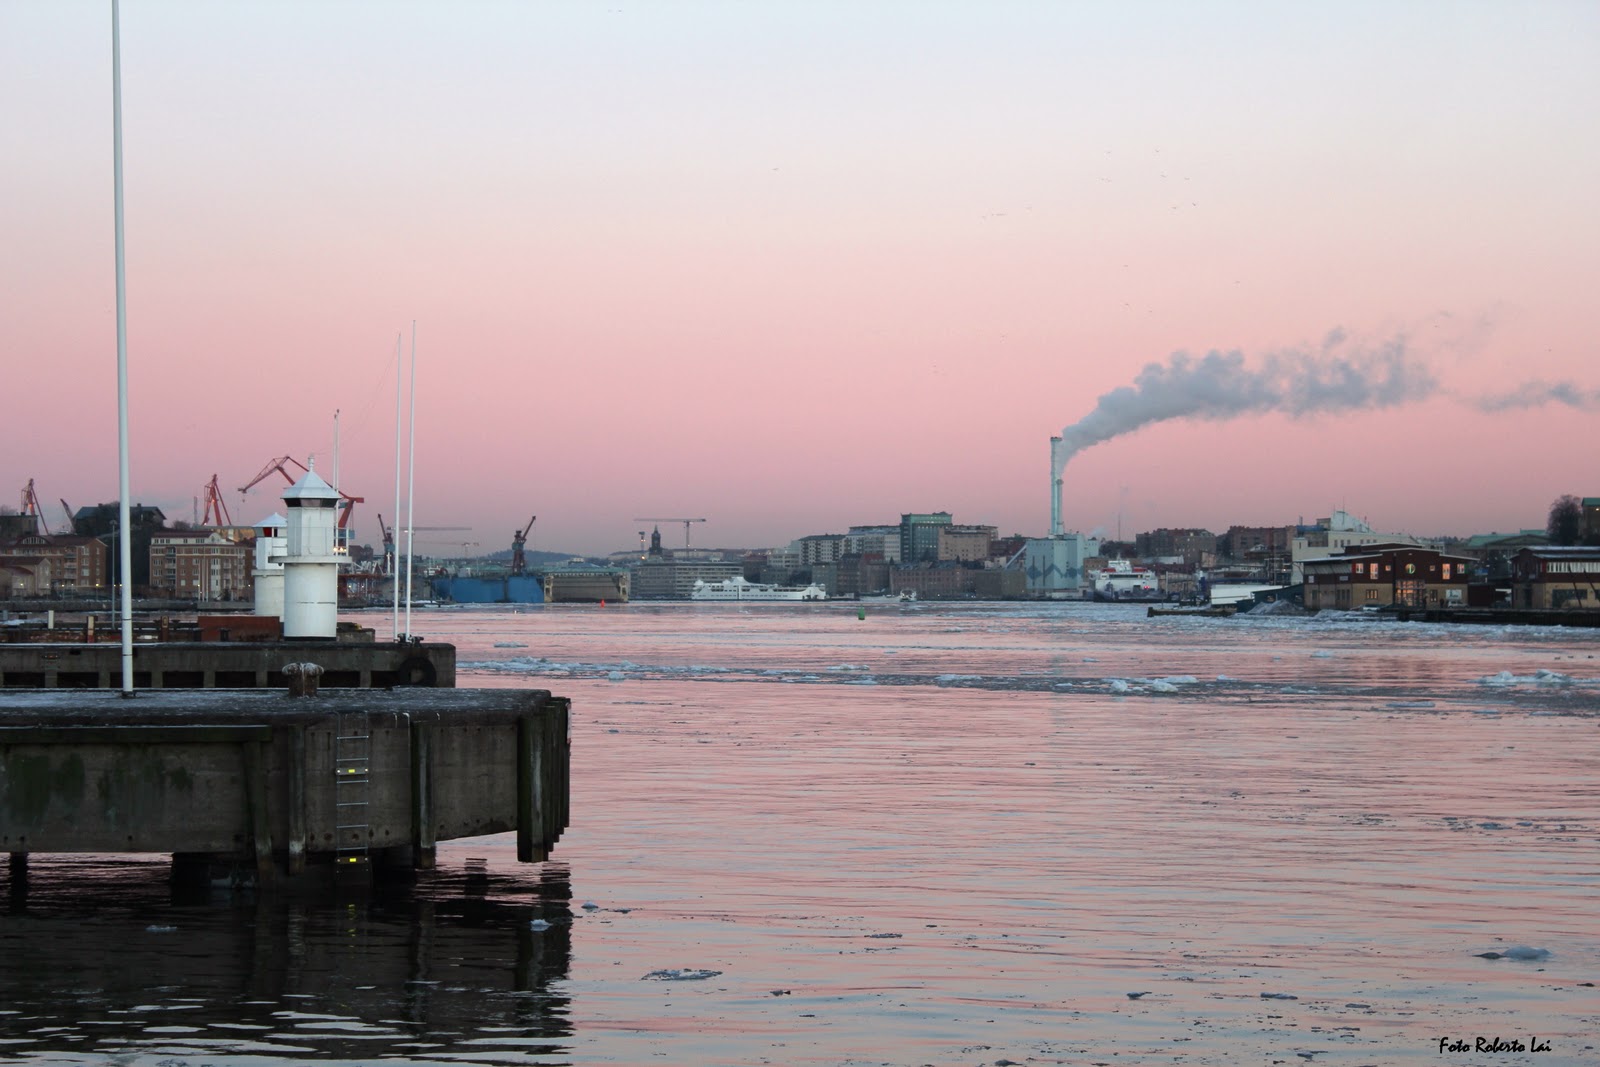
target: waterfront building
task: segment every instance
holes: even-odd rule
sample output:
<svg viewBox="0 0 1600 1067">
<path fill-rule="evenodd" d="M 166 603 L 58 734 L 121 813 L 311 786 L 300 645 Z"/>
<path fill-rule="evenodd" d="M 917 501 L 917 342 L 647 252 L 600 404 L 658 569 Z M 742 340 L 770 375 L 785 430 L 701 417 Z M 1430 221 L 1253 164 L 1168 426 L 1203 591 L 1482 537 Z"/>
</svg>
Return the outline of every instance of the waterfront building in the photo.
<svg viewBox="0 0 1600 1067">
<path fill-rule="evenodd" d="M 846 541 L 844 550 L 846 554 L 867 556 L 875 553 L 890 564 L 901 561 L 900 546 L 900 526 L 877 526 L 851 526 L 845 536 Z"/>
<path fill-rule="evenodd" d="M 1436 548 L 1406 534 L 1378 532 L 1365 522 L 1343 510 L 1337 510 L 1330 517 L 1320 518 L 1315 526 L 1297 532 L 1292 545 L 1292 568 L 1291 584 L 1299 584 L 1303 579 L 1305 561 L 1338 556 L 1349 548 L 1384 544 L 1399 544 Z"/>
<path fill-rule="evenodd" d="M 805 536 L 790 544 L 790 550 L 798 553 L 800 566 L 805 567 L 836 562 L 846 554 L 846 536 L 839 534 L 820 534 Z"/>
<path fill-rule="evenodd" d="M 35 532 L 21 536 L 0 547 L 0 562 L 10 563 L 20 559 L 43 559 L 49 561 L 47 586 L 40 595 L 103 595 L 108 587 L 108 552 L 106 544 L 97 538 L 85 536 L 57 536 Z"/>
<path fill-rule="evenodd" d="M 250 599 L 253 594 L 252 567 L 256 550 L 253 543 L 243 544 L 230 540 L 215 530 L 161 530 L 152 535 L 148 552 L 149 589 L 153 595 L 202 601 Z"/>
<path fill-rule="evenodd" d="M 982 562 L 990 558 L 993 545 L 997 537 L 997 527 L 981 525 L 959 525 L 951 524 L 937 527 L 936 558 L 942 562 Z"/>
<path fill-rule="evenodd" d="M 1466 607 L 1467 589 L 1473 559 L 1411 544 L 1386 543 L 1347 547 L 1341 554 L 1303 561 L 1304 588 L 1303 603 L 1307 609 L 1359 610 L 1363 608 L 1404 607 Z"/>
<path fill-rule="evenodd" d="M 1023 552 L 1022 563 L 1028 595 L 1049 598 L 1078 598 L 1083 596 L 1086 583 L 1085 561 L 1102 551 L 1098 539 L 1078 533 L 1067 533 L 1056 537 L 1029 539 Z"/>
<path fill-rule="evenodd" d="M 1135 553 L 1139 558 L 1169 560 L 1182 563 L 1191 568 L 1199 567 L 1208 568 L 1214 565 L 1218 548 L 1218 539 L 1211 531 L 1197 528 L 1163 528 L 1135 535 Z"/>
<path fill-rule="evenodd" d="M 1511 560 L 1512 603 L 1516 608 L 1600 610 L 1600 546 L 1550 546 L 1522 548 Z"/>
<path fill-rule="evenodd" d="M 47 597 L 51 591 L 51 561 L 45 557 L 13 555 L 0 557 L 0 599 Z"/>
<path fill-rule="evenodd" d="M 907 563 L 938 560 L 939 534 L 940 528 L 951 525 L 952 517 L 948 512 L 902 514 L 899 529 L 900 551 L 900 562 Z"/>
</svg>

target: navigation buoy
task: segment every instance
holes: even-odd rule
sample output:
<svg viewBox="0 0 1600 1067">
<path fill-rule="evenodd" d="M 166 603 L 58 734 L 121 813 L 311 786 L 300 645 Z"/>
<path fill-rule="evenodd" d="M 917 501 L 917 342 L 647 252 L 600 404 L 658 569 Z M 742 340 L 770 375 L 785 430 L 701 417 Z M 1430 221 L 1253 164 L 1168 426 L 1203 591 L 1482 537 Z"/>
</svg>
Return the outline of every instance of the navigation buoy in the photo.
<svg viewBox="0 0 1600 1067">
<path fill-rule="evenodd" d="M 858 620 L 865 620 L 866 616 L 866 612 L 864 606 L 860 606 L 862 607 L 858 607 Z"/>
</svg>

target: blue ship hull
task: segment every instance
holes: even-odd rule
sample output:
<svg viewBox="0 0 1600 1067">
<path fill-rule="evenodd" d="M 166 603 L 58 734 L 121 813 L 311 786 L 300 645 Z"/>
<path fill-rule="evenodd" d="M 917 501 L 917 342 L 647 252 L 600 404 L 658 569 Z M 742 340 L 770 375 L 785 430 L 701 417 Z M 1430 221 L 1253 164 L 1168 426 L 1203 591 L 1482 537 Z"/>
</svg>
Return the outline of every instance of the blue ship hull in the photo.
<svg viewBox="0 0 1600 1067">
<path fill-rule="evenodd" d="M 542 581 L 536 576 L 494 577 L 437 577 L 430 580 L 433 597 L 438 601 L 462 604 L 475 603 L 501 603 L 538 604 L 544 602 Z"/>
</svg>

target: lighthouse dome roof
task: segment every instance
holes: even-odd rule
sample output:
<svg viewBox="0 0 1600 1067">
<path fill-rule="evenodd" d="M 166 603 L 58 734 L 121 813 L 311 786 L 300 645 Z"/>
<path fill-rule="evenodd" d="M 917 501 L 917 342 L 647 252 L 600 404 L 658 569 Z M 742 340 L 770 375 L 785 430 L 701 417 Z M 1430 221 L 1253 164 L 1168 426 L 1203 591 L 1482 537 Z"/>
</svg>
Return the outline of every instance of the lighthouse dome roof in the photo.
<svg viewBox="0 0 1600 1067">
<path fill-rule="evenodd" d="M 306 473 L 283 493 L 284 501 L 320 499 L 335 500 L 340 495 L 313 469 L 308 469 Z"/>
</svg>

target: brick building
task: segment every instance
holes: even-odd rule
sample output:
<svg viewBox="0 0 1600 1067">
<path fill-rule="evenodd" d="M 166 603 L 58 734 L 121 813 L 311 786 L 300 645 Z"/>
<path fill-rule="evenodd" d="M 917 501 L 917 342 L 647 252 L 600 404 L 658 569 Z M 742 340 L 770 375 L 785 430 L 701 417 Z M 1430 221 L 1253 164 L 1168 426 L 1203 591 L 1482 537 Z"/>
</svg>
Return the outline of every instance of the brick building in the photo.
<svg viewBox="0 0 1600 1067">
<path fill-rule="evenodd" d="M 102 594 L 108 589 L 108 547 L 97 538 L 81 536 L 60 536 L 32 533 L 17 538 L 0 548 L 0 562 L 8 562 L 17 558 L 42 558 L 49 561 L 49 588 L 44 592 L 57 595 Z"/>
<path fill-rule="evenodd" d="M 997 537 L 997 528 L 993 526 L 977 525 L 952 525 L 939 526 L 936 557 L 938 561 L 981 562 L 990 558 L 993 544 Z"/>
<path fill-rule="evenodd" d="M 149 551 L 149 587 L 153 595 L 206 601 L 251 599 L 253 595 L 254 544 L 230 541 L 214 530 L 162 530 L 152 533 Z"/>
<path fill-rule="evenodd" d="M 1347 548 L 1339 555 L 1304 560 L 1304 606 L 1311 610 L 1331 609 L 1346 610 L 1395 606 L 1420 607 L 1464 607 L 1467 603 L 1467 589 L 1472 560 L 1464 556 L 1447 555 L 1436 550 L 1408 545 L 1383 544 Z"/>
<path fill-rule="evenodd" d="M 1600 610 L 1600 546 L 1544 546 L 1521 549 L 1511 560 L 1512 604 L 1518 608 Z"/>
</svg>

